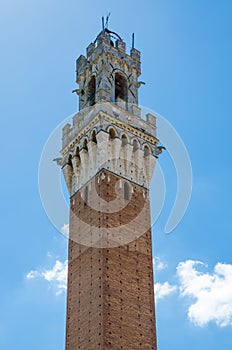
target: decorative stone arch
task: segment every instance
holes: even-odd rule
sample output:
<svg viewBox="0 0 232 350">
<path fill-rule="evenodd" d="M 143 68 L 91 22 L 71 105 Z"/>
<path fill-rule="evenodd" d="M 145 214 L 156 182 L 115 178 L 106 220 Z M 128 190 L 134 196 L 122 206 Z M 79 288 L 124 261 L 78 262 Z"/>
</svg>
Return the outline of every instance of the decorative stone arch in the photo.
<svg viewBox="0 0 232 350">
<path fill-rule="evenodd" d="M 74 150 L 72 159 L 73 165 L 74 173 L 78 174 L 81 163 L 80 150 L 79 146 L 76 146 Z"/>
<path fill-rule="evenodd" d="M 67 156 L 66 164 L 70 166 L 73 171 L 72 157 L 73 158 L 72 154 L 70 152 Z"/>
<path fill-rule="evenodd" d="M 90 140 L 95 143 L 97 144 L 97 137 L 96 139 L 97 131 L 95 127 L 92 131 L 91 129 L 90 138 Z"/>
<path fill-rule="evenodd" d="M 121 132 L 120 138 L 122 142 L 122 147 L 126 146 L 129 142 L 128 136 L 123 132 L 122 134 Z"/>
<path fill-rule="evenodd" d="M 79 146 L 76 146 L 75 149 L 73 156 L 78 157 L 80 160 L 80 150 Z"/>
<path fill-rule="evenodd" d="M 136 150 L 141 149 L 141 145 L 140 141 L 136 138 L 133 138 L 131 141 L 131 143 L 133 147 L 133 152 L 138 151 Z"/>
<path fill-rule="evenodd" d="M 73 171 L 73 164 L 72 159 L 73 157 L 71 153 L 70 153 L 66 155 L 64 161 L 63 167 L 69 166 L 70 170 Z"/>
<path fill-rule="evenodd" d="M 81 140 L 81 145 L 80 149 L 85 149 L 83 150 L 88 151 L 88 139 L 89 138 L 85 137 Z"/>
<path fill-rule="evenodd" d="M 119 72 L 120 73 L 125 76 L 127 81 L 128 81 L 128 67 L 129 67 L 127 62 L 125 60 L 124 65 L 125 66 L 127 67 L 126 71 L 120 68 L 119 66 L 113 69 L 112 72 L 114 75 L 115 77 L 115 74 Z"/>
<path fill-rule="evenodd" d="M 146 143 L 145 142 L 142 146 L 142 150 L 144 151 L 144 157 L 146 157 L 151 154 L 152 154 L 151 147 Z"/>
<path fill-rule="evenodd" d="M 114 127 L 110 125 L 107 129 L 107 131 L 109 135 L 109 140 L 112 140 L 116 138 L 117 136 L 118 138 L 118 134 L 115 128 L 116 127 Z"/>
</svg>

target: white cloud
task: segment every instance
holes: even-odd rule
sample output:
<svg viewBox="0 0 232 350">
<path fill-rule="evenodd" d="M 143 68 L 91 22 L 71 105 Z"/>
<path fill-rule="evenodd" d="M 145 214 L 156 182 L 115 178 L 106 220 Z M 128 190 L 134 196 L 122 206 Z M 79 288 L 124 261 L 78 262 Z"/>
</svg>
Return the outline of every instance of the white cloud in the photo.
<svg viewBox="0 0 232 350">
<path fill-rule="evenodd" d="M 167 282 L 161 283 L 158 282 L 157 284 L 156 282 L 154 286 L 155 294 L 156 301 L 161 299 L 171 294 L 177 290 L 177 287 L 175 285 L 171 285 Z"/>
<path fill-rule="evenodd" d="M 57 259 L 54 265 L 51 269 L 35 270 L 31 270 L 26 276 L 26 278 L 30 280 L 33 279 L 43 279 L 49 282 L 50 286 L 54 288 L 56 293 L 56 295 L 60 295 L 62 292 L 66 290 L 67 286 L 67 269 L 68 261 L 63 262 L 63 263 L 58 260 Z"/>
<path fill-rule="evenodd" d="M 37 277 L 40 277 L 40 273 L 38 271 L 32 270 L 26 275 L 27 280 L 28 279 L 33 279 Z"/>
<path fill-rule="evenodd" d="M 191 322 L 198 326 L 204 326 L 213 320 L 217 325 L 222 327 L 232 325 L 232 265 L 228 264 L 218 263 L 216 264 L 212 273 L 198 271 L 200 267 L 207 267 L 202 262 L 190 260 L 184 262 L 180 262 L 177 267 L 177 273 L 180 283 L 180 296 L 188 296 L 194 299 L 194 302 L 188 307 L 188 317 Z"/>
<path fill-rule="evenodd" d="M 155 270 L 163 270 L 167 268 L 167 263 L 166 263 L 162 261 L 161 260 L 158 256 L 155 256 L 153 259 L 153 263 Z"/>
<path fill-rule="evenodd" d="M 203 262 L 191 260 L 187 260 L 178 264 L 177 271 L 178 285 L 172 285 L 167 281 L 163 283 L 158 282 L 154 285 L 156 301 L 168 296 L 178 290 L 181 297 L 189 297 L 188 316 L 189 320 L 198 326 L 202 327 L 206 325 L 210 322 L 215 322 L 219 327 L 232 326 L 232 264 L 217 263 L 211 273 L 204 271 L 207 267 Z M 51 287 L 53 287 L 57 295 L 61 294 L 67 287 L 67 260 L 63 262 L 57 260 L 51 269 L 45 269 L 31 270 L 26 277 L 28 280 L 37 279 L 42 279 L 47 281 Z M 159 258 L 155 258 L 156 269 L 162 270 L 168 266 L 163 262 Z"/>
<path fill-rule="evenodd" d="M 69 236 L 69 224 L 64 224 L 61 228 L 61 232 L 66 236 Z"/>
</svg>

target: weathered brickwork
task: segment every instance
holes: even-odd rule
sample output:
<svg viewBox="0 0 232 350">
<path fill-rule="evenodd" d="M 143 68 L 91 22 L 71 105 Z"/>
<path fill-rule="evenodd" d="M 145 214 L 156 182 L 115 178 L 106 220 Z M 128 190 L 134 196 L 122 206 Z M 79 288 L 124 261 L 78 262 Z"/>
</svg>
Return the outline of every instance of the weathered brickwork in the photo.
<svg viewBox="0 0 232 350">
<path fill-rule="evenodd" d="M 124 209 L 115 213 L 102 212 L 102 206 L 98 211 L 89 206 L 88 198 L 82 199 L 85 188 L 79 191 L 71 197 L 69 255 L 68 278 L 67 313 L 66 350 L 92 350 L 145 349 L 149 350 L 156 349 L 156 339 L 152 259 L 151 244 L 151 231 L 142 232 L 150 220 L 148 191 L 134 183 L 129 183 L 133 191 L 129 199 L 125 199 L 125 192 L 122 193 Z M 118 227 L 118 233 L 124 235 L 125 224 L 137 216 L 139 211 L 143 213 L 137 232 L 138 237 L 142 233 L 140 237 L 127 244 L 114 247 L 107 247 L 107 236 L 101 237 L 100 232 L 102 227 L 108 227 L 108 232 L 113 227 Z M 100 198 L 109 203 L 115 199 L 116 194 L 115 189 L 120 177 L 105 170 L 98 173 L 91 183 L 87 183 L 89 197 L 94 185 Z M 105 248 L 83 246 L 78 241 L 80 225 L 83 220 L 92 224 L 88 232 L 89 238 L 99 236 L 99 240 L 103 240 Z M 98 178 L 104 171 L 105 175 L 100 183 Z M 125 235 L 130 233 L 125 230 Z M 110 240 L 109 246 L 113 244 Z M 132 232 L 131 237 L 136 233 Z"/>
</svg>

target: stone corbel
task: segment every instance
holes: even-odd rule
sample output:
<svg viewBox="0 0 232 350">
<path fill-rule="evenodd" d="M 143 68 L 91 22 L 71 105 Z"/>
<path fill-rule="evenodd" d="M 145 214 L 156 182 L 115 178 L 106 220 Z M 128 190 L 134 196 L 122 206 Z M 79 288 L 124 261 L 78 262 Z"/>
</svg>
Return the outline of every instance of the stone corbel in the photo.
<svg viewBox="0 0 232 350">
<path fill-rule="evenodd" d="M 71 165 L 69 164 L 65 164 L 62 169 L 62 170 L 67 187 L 70 195 L 72 194 L 72 190 L 73 176 L 73 169 Z"/>
</svg>

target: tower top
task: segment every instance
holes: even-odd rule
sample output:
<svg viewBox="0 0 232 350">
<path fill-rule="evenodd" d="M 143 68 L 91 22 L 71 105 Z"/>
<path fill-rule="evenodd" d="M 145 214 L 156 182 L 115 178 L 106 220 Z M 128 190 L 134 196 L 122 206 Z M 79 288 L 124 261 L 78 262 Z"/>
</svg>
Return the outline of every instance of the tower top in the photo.
<svg viewBox="0 0 232 350">
<path fill-rule="evenodd" d="M 106 25 L 108 21 L 103 22 L 103 28 L 94 41 L 89 44 L 86 50 L 86 56 L 80 55 L 76 62 L 76 81 L 80 88 L 74 91 L 79 95 L 79 111 L 73 118 L 73 123 L 64 125 L 62 139 L 62 158 L 60 162 L 71 197 L 92 178 L 103 169 L 111 172 L 122 178 L 126 179 L 148 189 L 157 157 L 161 153 L 156 136 L 156 117 L 148 113 L 145 120 L 141 118 L 141 110 L 138 104 L 138 90 L 143 82 L 137 80 L 141 73 L 140 52 L 132 46 L 129 53 L 126 52 L 126 44 L 118 34 L 109 30 Z"/>
<path fill-rule="evenodd" d="M 107 28 L 108 19 L 105 23 L 103 20 L 103 28 L 94 41 L 89 44 L 86 49 L 86 56 L 80 55 L 76 62 L 76 81 L 80 88 L 73 91 L 79 95 L 79 110 L 92 106 L 96 103 L 101 102 L 107 102 L 116 103 L 126 110 L 134 114 L 139 116 L 140 112 L 138 106 L 138 89 L 142 82 L 137 82 L 141 72 L 140 51 L 132 47 L 129 53 L 126 52 L 126 44 L 118 34 Z M 132 105 L 134 106 L 132 111 Z"/>
</svg>

